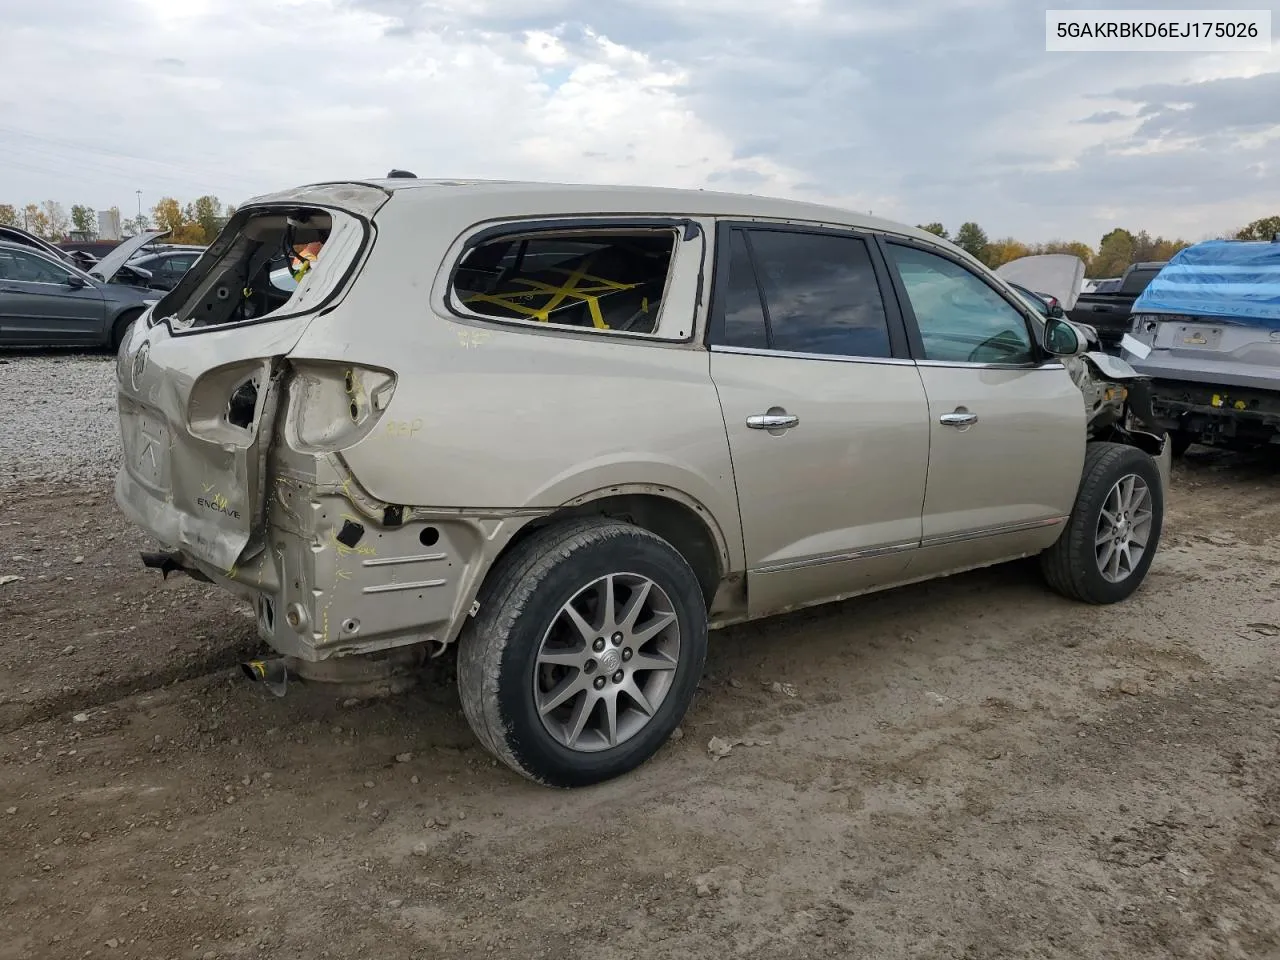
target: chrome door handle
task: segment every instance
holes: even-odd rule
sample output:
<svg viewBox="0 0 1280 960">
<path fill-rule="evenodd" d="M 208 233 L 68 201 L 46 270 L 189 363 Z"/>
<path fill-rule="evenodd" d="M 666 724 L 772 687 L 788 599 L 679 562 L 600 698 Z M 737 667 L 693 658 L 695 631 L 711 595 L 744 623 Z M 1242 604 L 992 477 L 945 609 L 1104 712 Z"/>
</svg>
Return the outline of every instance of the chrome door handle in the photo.
<svg viewBox="0 0 1280 960">
<path fill-rule="evenodd" d="M 798 425 L 800 418 L 794 414 L 765 414 L 748 416 L 746 420 L 747 426 L 752 429 L 769 430 L 788 429 Z"/>
<path fill-rule="evenodd" d="M 978 415 L 973 413 L 956 411 L 952 413 L 942 414 L 939 418 L 940 423 L 950 426 L 961 427 L 969 426 L 978 422 Z"/>
</svg>

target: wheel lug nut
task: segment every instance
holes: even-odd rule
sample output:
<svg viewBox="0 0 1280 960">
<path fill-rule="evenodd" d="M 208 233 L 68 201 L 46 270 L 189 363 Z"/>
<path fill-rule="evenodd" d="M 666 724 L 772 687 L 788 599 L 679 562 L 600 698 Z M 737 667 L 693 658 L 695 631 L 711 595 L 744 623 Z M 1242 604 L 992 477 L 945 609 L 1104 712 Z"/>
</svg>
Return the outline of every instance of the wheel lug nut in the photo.
<svg viewBox="0 0 1280 960">
<path fill-rule="evenodd" d="M 594 688 L 598 690 L 604 687 L 606 682 L 606 677 L 600 676 L 595 679 L 594 684 Z"/>
<path fill-rule="evenodd" d="M 624 662 L 629 661 L 633 655 L 633 651 L 629 648 L 625 648 L 622 653 L 622 658 Z"/>
<path fill-rule="evenodd" d="M 589 675 L 595 672 L 597 668 L 597 663 L 593 658 L 586 661 L 584 667 L 584 671 Z"/>
<path fill-rule="evenodd" d="M 624 672 L 620 669 L 614 673 L 612 678 L 614 683 L 621 683 L 624 678 Z"/>
<path fill-rule="evenodd" d="M 593 645 L 593 649 L 596 653 L 602 651 L 605 647 L 606 642 L 605 642 L 604 638 L 599 638 L 594 641 Z"/>
<path fill-rule="evenodd" d="M 612 635 L 611 639 L 614 645 L 620 645 L 624 639 L 622 632 L 616 632 Z"/>
</svg>

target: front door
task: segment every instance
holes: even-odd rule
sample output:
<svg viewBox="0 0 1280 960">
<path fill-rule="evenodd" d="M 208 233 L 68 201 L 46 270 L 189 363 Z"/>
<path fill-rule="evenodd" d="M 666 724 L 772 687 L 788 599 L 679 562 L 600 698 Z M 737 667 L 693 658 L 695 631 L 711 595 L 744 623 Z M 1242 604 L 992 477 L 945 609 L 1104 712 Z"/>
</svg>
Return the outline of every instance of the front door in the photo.
<svg viewBox="0 0 1280 960">
<path fill-rule="evenodd" d="M 1033 340 L 1028 316 L 993 285 L 959 261 L 915 245 L 887 241 L 883 245 L 895 281 L 929 406 L 930 458 L 922 524 L 922 550 L 913 561 L 911 574 L 924 575 L 992 562 L 1043 549 L 1056 539 L 1075 500 L 1086 439 L 1084 399 L 1060 361 L 1045 356 Z"/>
<path fill-rule="evenodd" d="M 105 303 L 102 293 L 92 284 L 85 281 L 83 286 L 73 286 L 71 272 L 38 254 L 8 247 L 0 251 L 0 338 L 9 343 L 63 345 L 98 343 L 103 337 Z"/>
<path fill-rule="evenodd" d="M 899 579 L 919 541 L 929 441 L 926 399 L 917 369 L 907 356 L 906 339 L 898 312 L 882 296 L 883 269 L 873 262 L 869 240 L 853 232 L 725 224 L 720 226 L 710 337 L 710 369 L 718 391 L 731 452 L 748 566 L 748 598 L 751 615 L 761 615 L 864 591 Z"/>
</svg>

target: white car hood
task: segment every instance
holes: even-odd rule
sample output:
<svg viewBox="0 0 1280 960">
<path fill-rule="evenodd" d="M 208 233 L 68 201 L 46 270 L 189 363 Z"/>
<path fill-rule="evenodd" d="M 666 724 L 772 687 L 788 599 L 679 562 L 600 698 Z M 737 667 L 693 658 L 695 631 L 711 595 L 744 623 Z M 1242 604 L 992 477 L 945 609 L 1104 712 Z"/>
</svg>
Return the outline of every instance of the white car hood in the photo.
<svg viewBox="0 0 1280 960">
<path fill-rule="evenodd" d="M 997 268 L 995 272 L 1006 281 L 1018 284 L 1035 292 L 1055 296 L 1064 310 L 1069 311 L 1074 308 L 1084 281 L 1084 263 L 1080 258 L 1069 254 L 1047 254 L 1019 258 Z"/>
</svg>

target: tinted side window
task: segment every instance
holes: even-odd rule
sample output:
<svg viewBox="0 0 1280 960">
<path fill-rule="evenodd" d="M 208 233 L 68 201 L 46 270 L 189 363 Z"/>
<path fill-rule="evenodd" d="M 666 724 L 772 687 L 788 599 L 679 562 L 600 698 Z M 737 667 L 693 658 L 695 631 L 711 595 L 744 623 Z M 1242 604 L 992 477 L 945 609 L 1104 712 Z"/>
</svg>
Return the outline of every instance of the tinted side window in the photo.
<svg viewBox="0 0 1280 960">
<path fill-rule="evenodd" d="M 734 229 L 731 236 L 729 273 L 724 288 L 724 308 L 723 331 L 716 341 L 729 346 L 764 349 L 768 347 L 768 333 L 755 274 L 743 231 Z"/>
<path fill-rule="evenodd" d="M 0 279 L 15 281 L 54 283 L 59 284 L 65 282 L 68 273 L 40 258 L 20 251 L 7 250 L 0 252 Z"/>
<path fill-rule="evenodd" d="M 1022 364 L 1032 362 L 1035 357 L 1026 320 L 1018 311 L 975 274 L 951 260 L 919 249 L 890 243 L 888 247 L 890 261 L 899 274 L 914 313 L 924 347 L 924 359 L 949 362 Z"/>
<path fill-rule="evenodd" d="M 764 291 L 768 313 L 771 347 L 775 350 L 854 357 L 885 358 L 891 356 L 886 314 L 865 240 L 855 237 L 763 230 L 751 232 L 750 242 Z"/>
</svg>

